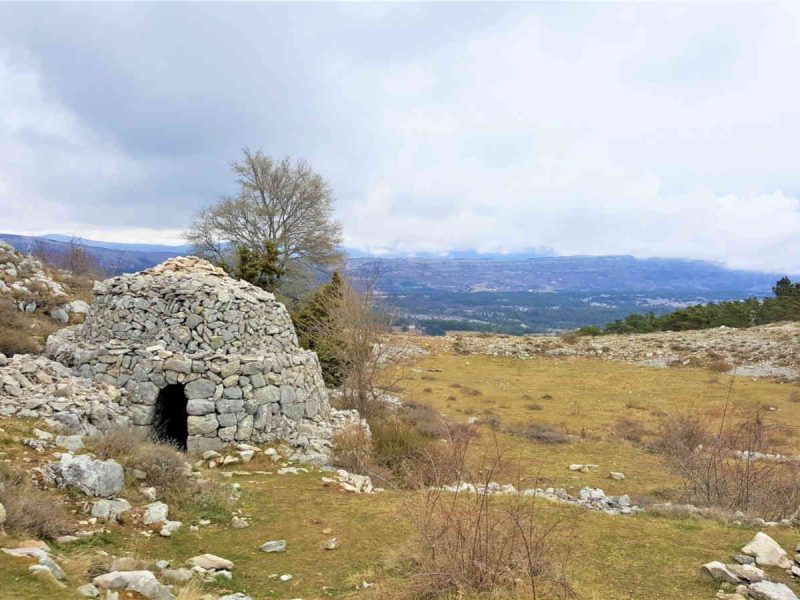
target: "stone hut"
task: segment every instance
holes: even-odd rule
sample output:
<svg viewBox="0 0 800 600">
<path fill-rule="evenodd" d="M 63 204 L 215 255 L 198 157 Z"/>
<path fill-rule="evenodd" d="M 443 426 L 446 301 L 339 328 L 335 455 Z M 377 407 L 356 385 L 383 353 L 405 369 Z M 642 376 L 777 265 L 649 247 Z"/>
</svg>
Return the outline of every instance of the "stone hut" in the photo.
<svg viewBox="0 0 800 600">
<path fill-rule="evenodd" d="M 117 416 L 117 423 L 153 430 L 159 436 L 191 451 L 218 449 L 230 442 L 269 442 L 282 439 L 301 445 L 309 439 L 330 438 L 332 413 L 316 353 L 300 349 L 287 309 L 272 295 L 246 282 L 230 278 L 220 269 L 196 257 L 179 257 L 137 274 L 119 276 L 96 284 L 94 300 L 84 324 L 63 329 L 50 337 L 47 346 L 49 356 L 71 367 L 77 375 L 128 390 L 124 413 Z"/>
</svg>

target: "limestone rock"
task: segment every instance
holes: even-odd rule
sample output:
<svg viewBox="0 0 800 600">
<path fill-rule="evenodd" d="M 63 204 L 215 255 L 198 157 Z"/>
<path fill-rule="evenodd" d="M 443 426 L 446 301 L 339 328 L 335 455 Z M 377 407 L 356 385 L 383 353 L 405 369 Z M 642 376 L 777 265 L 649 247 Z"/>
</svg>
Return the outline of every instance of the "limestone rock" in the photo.
<svg viewBox="0 0 800 600">
<path fill-rule="evenodd" d="M 69 316 L 67 312 L 64 308 L 58 307 L 59 308 L 52 309 L 49 314 L 52 319 L 62 324 L 67 324 L 69 321 Z"/>
<path fill-rule="evenodd" d="M 734 573 L 726 567 L 726 565 L 718 561 L 713 561 L 703 565 L 701 569 L 701 574 L 716 582 L 723 582 L 733 584 L 735 585 L 741 583 L 740 578 Z"/>
<path fill-rule="evenodd" d="M 769 536 L 762 532 L 758 532 L 755 536 L 752 541 L 742 548 L 743 553 L 754 557 L 758 566 L 773 566 L 785 569 L 789 569 L 793 563 L 788 557 L 786 551 Z"/>
<path fill-rule="evenodd" d="M 194 572 L 192 570 L 185 568 L 180 568 L 178 569 L 164 569 L 161 573 L 162 580 L 169 584 L 180 585 L 187 583 L 194 576 Z"/>
<path fill-rule="evenodd" d="M 92 506 L 91 516 L 99 519 L 103 521 L 116 522 L 121 514 L 130 510 L 131 506 L 127 500 L 123 499 L 116 499 L 112 500 L 102 499 L 94 502 Z"/>
<path fill-rule="evenodd" d="M 169 509 L 168 505 L 160 501 L 149 504 L 145 508 L 145 512 L 143 516 L 143 522 L 146 524 L 150 524 L 159 523 L 167 521 Z"/>
<path fill-rule="evenodd" d="M 234 567 L 234 563 L 228 560 L 212 554 L 202 554 L 188 559 L 186 563 L 188 567 L 200 567 L 208 570 L 212 569 L 217 570 L 232 570 Z"/>
<path fill-rule="evenodd" d="M 115 495 L 122 489 L 124 482 L 124 470 L 115 460 L 94 460 L 85 454 L 75 457 L 68 453 L 61 455 L 59 462 L 50 462 L 42 469 L 46 478 L 57 486 L 76 489 L 90 496 L 99 497 L 111 497 Z"/>
<path fill-rule="evenodd" d="M 115 571 L 95 577 L 92 583 L 100 590 L 123 590 L 137 593 L 150 600 L 174 600 L 174 596 L 167 587 L 158 582 L 152 571 L 139 570 L 137 571 Z"/>
<path fill-rule="evenodd" d="M 789 587 L 784 584 L 765 581 L 750 584 L 748 591 L 751 597 L 755 600 L 798 600 L 797 596 Z"/>
<path fill-rule="evenodd" d="M 265 542 L 260 548 L 261 551 L 268 553 L 278 553 L 286 551 L 286 540 L 274 540 Z"/>
<path fill-rule="evenodd" d="M 163 537 L 170 537 L 174 533 L 181 529 L 182 525 L 182 522 L 178 521 L 167 520 L 159 532 L 159 535 Z"/>
<path fill-rule="evenodd" d="M 337 538 L 330 538 L 323 543 L 323 549 L 328 550 L 334 550 L 340 548 L 341 544 Z"/>
<path fill-rule="evenodd" d="M 745 581 L 752 583 L 758 582 L 767 579 L 765 572 L 761 569 L 753 565 L 729 564 L 731 565 L 727 565 L 728 569 L 740 578 Z"/>
<path fill-rule="evenodd" d="M 84 445 L 83 441 L 80 435 L 71 435 L 67 436 L 61 435 L 55 436 L 55 444 L 60 447 L 72 452 L 82 449 Z"/>
<path fill-rule="evenodd" d="M 96 598 L 100 596 L 100 591 L 92 584 L 90 583 L 79 586 L 75 591 L 81 596 L 89 598 Z"/>
</svg>

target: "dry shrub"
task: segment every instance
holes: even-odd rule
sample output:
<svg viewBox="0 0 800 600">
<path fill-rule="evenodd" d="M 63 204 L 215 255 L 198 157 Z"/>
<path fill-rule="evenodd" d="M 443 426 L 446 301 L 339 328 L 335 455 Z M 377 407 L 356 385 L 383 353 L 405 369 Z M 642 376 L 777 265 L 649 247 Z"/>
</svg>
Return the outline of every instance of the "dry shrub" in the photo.
<svg viewBox="0 0 800 600">
<path fill-rule="evenodd" d="M 41 352 L 41 345 L 34 339 L 32 330 L 33 320 L 17 309 L 12 302 L 0 301 L 0 353 L 10 356 L 14 354 L 32 354 Z"/>
<path fill-rule="evenodd" d="M 412 461 L 408 461 L 404 466 L 404 482 L 408 488 L 427 488 L 431 486 L 442 486 L 461 480 L 467 452 L 471 441 L 475 436 L 474 431 L 469 428 L 461 427 L 453 427 L 441 439 L 433 443 L 429 443 L 421 453 Z"/>
<path fill-rule="evenodd" d="M 731 364 L 724 360 L 715 360 L 708 363 L 707 366 L 708 369 L 714 372 L 720 373 L 729 372 L 733 368 Z"/>
<path fill-rule="evenodd" d="M 789 400 L 794 403 L 800 403 L 800 391 L 791 391 L 789 395 Z"/>
<path fill-rule="evenodd" d="M 204 600 L 209 597 L 212 590 L 212 586 L 202 582 L 199 578 L 195 577 L 181 587 L 176 596 L 176 600 Z"/>
<path fill-rule="evenodd" d="M 560 336 L 561 341 L 566 344 L 571 345 L 577 342 L 580 336 L 574 330 L 569 332 L 565 333 Z"/>
<path fill-rule="evenodd" d="M 628 409 L 632 410 L 649 411 L 649 409 L 636 400 L 633 400 L 626 402 L 625 407 Z"/>
<path fill-rule="evenodd" d="M 187 493 L 191 494 L 193 486 L 190 478 L 191 466 L 187 464 L 185 455 L 169 444 L 149 443 L 139 447 L 133 457 L 132 466 L 146 473 L 146 480 L 148 484 L 156 487 L 162 497 L 168 500 L 177 500 L 184 497 Z"/>
<path fill-rule="evenodd" d="M 112 566 L 112 559 L 107 553 L 90 548 L 85 548 L 75 551 L 73 551 L 63 557 L 63 566 L 70 576 L 74 576 L 77 580 L 87 580 L 110 571 Z"/>
<path fill-rule="evenodd" d="M 360 424 L 352 423 L 336 431 L 332 439 L 332 458 L 334 465 L 354 473 L 367 473 L 372 465 L 372 450 L 371 437 Z"/>
<path fill-rule="evenodd" d="M 506 427 L 505 431 L 513 435 L 521 436 L 533 441 L 550 444 L 558 444 L 569 443 L 570 438 L 567 434 L 557 431 L 546 425 L 531 423 L 516 423 Z"/>
<path fill-rule="evenodd" d="M 422 435 L 435 438 L 442 438 L 447 437 L 452 430 L 460 426 L 443 417 L 432 408 L 432 406 L 426 403 L 407 403 L 403 405 L 401 414 L 403 419 Z"/>
<path fill-rule="evenodd" d="M 502 421 L 499 417 L 495 416 L 488 416 L 483 418 L 476 421 L 476 425 L 477 424 L 488 427 L 494 431 L 499 431 L 502 426 Z M 485 410 L 484 414 L 492 415 L 492 410 Z"/>
<path fill-rule="evenodd" d="M 636 420 L 625 417 L 618 419 L 615 425 L 615 430 L 619 436 L 623 439 L 633 443 L 641 443 L 644 437 L 650 435 L 650 433 L 641 421 Z"/>
<path fill-rule="evenodd" d="M 462 392 L 469 396 L 477 397 L 482 395 L 482 392 L 478 389 L 465 386 L 461 385 Z"/>
<path fill-rule="evenodd" d="M 93 452 L 102 459 L 114 459 L 120 462 L 127 462 L 133 457 L 140 447 L 151 442 L 152 438 L 139 429 L 128 427 L 115 427 L 103 433 L 103 435 L 93 440 Z"/>
<path fill-rule="evenodd" d="M 541 404 L 535 403 L 531 403 L 524 406 L 528 410 L 536 411 L 543 410 L 543 408 Z"/>
<path fill-rule="evenodd" d="M 370 425 L 372 433 L 372 456 L 376 463 L 397 473 L 403 472 L 408 462 L 420 459 L 424 454 L 428 439 L 410 424 L 396 415 L 385 419 L 371 421 Z"/>
<path fill-rule="evenodd" d="M 481 597 L 504 593 L 533 598 L 574 598 L 575 594 L 565 574 L 571 542 L 564 533 L 561 521 L 545 522 L 538 512 L 535 499 L 530 497 L 443 491 L 440 486 L 426 489 L 421 502 L 417 496 L 407 504 L 406 511 L 415 531 L 414 549 L 408 562 L 412 598 Z M 461 480 L 486 486 L 498 472 L 501 459 L 499 454 L 489 463 L 483 462 L 479 471 L 484 476 L 474 480 L 465 470 L 464 456 L 466 452 L 462 450 Z"/>
<path fill-rule="evenodd" d="M 140 430 L 118 427 L 108 431 L 94 441 L 93 448 L 94 452 L 103 459 L 113 459 L 120 463 L 127 471 L 137 469 L 146 473 L 146 483 L 157 488 L 162 498 L 180 505 L 187 502 L 195 490 L 195 482 L 190 478 L 191 468 L 186 461 L 186 456 L 172 445 L 154 441 L 150 436 Z"/>
<path fill-rule="evenodd" d="M 654 448 L 665 456 L 670 465 L 683 480 L 684 492 L 687 501 L 706 507 L 727 511 L 742 511 L 745 515 L 776 519 L 792 516 L 800 505 L 800 471 L 795 460 L 774 460 L 754 457 L 752 453 L 780 455 L 781 449 L 772 433 L 773 428 L 765 422 L 763 413 L 757 412 L 750 417 L 713 430 L 708 423 L 697 416 L 683 415 L 664 421 Z M 747 453 L 751 458 L 742 457 L 741 452 Z"/>
<path fill-rule="evenodd" d="M 397 486 L 417 487 L 437 482 L 443 474 L 452 479 L 457 476 L 453 465 L 460 462 L 460 451 L 476 433 L 472 428 L 449 421 L 436 413 L 427 405 L 409 405 L 397 413 L 384 415 L 381 419 L 371 419 L 371 454 L 368 462 L 362 460 L 362 471 Z"/>
<path fill-rule="evenodd" d="M 38 488 L 27 473 L 14 469 L 4 464 L 0 464 L 0 502 L 5 508 L 7 513 L 5 527 L 11 533 L 45 539 L 53 539 L 68 532 L 70 523 L 67 510 L 57 495 Z"/>
</svg>

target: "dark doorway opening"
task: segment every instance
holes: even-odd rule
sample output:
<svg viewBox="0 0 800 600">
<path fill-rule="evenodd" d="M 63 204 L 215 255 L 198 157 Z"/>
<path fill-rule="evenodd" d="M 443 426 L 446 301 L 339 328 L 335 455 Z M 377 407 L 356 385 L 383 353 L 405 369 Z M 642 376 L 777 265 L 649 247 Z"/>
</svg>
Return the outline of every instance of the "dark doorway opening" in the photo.
<svg viewBox="0 0 800 600">
<path fill-rule="evenodd" d="M 153 425 L 155 436 L 160 441 L 171 444 L 182 450 L 186 450 L 187 446 L 188 428 L 187 399 L 184 392 L 184 386 L 180 384 L 169 384 L 160 391 L 156 401 Z"/>
</svg>

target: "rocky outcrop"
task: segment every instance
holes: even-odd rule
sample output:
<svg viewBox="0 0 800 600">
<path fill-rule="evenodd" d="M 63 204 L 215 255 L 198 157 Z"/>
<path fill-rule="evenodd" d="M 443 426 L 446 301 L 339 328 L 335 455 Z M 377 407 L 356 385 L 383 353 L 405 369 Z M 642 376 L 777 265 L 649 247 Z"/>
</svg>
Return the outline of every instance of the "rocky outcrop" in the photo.
<svg viewBox="0 0 800 600">
<path fill-rule="evenodd" d="M 86 302 L 71 300 L 71 294 L 62 283 L 54 280 L 41 261 L 31 256 L 23 255 L 7 243 L 0 241 L 0 299 L 7 298 L 14 302 L 18 309 L 27 313 L 43 311 L 62 324 L 68 323 L 70 313 L 85 313 L 88 307 Z"/>
<path fill-rule="evenodd" d="M 644 334 L 589 336 L 567 339 L 552 335 L 492 336 L 463 334 L 447 336 L 435 341 L 440 349 L 465 354 L 511 357 L 525 359 L 537 357 L 585 357 L 627 362 L 644 366 L 665 367 L 672 365 L 705 365 L 712 362 L 737 365 L 736 373 L 743 376 L 800 379 L 800 370 L 796 358 L 800 353 L 800 323 L 778 323 L 769 325 L 740 329 L 724 327 L 694 331 L 662 332 Z"/>
</svg>

